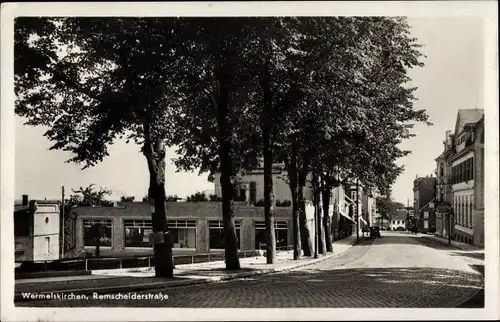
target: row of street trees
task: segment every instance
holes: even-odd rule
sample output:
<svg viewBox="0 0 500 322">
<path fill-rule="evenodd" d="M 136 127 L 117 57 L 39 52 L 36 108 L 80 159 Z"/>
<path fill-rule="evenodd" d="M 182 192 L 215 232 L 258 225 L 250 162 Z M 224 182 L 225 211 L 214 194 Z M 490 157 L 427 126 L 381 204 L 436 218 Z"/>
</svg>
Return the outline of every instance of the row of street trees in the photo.
<svg viewBox="0 0 500 322">
<path fill-rule="evenodd" d="M 275 261 L 272 166 L 280 162 L 286 169 L 292 198 L 294 247 L 294 259 L 311 255 L 312 242 L 305 218 L 304 189 L 311 179 L 316 203 L 323 196 L 323 219 L 318 221 L 321 233 L 320 252 L 331 251 L 330 221 L 328 203 L 330 191 L 347 179 L 357 178 L 367 187 L 376 187 L 383 193 L 403 170 L 395 161 L 410 152 L 399 150 L 398 143 L 411 136 L 410 130 L 415 122 L 428 122 L 425 111 L 413 109 L 415 88 L 408 86 L 408 70 L 422 65 L 419 46 L 412 37 L 406 19 L 395 17 L 163 18 L 56 18 L 22 17 L 15 21 L 15 58 L 16 114 L 26 118 L 29 125 L 49 127 L 44 136 L 55 143 L 51 148 L 69 151 L 74 155 L 69 161 L 83 164 L 84 168 L 96 165 L 108 155 L 107 147 L 116 138 L 131 140 L 140 146 L 148 164 L 150 183 L 147 197 L 155 210 L 152 219 L 154 233 L 167 232 L 165 201 L 165 164 L 167 147 L 176 147 L 178 156 L 174 161 L 177 169 L 221 174 L 222 212 L 224 227 L 226 269 L 240 269 L 234 223 L 233 203 L 239 173 L 256 166 L 258 158 L 263 157 L 264 179 L 264 205 L 267 241 L 267 264 Z M 172 276 L 171 243 L 157 243 L 154 247 L 157 276 Z"/>
</svg>

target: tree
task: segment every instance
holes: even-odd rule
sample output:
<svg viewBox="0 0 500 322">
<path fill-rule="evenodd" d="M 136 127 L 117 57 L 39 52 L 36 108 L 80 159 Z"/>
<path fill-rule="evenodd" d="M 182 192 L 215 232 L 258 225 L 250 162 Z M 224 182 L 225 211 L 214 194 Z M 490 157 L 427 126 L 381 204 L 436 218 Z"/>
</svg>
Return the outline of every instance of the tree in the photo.
<svg viewBox="0 0 500 322">
<path fill-rule="evenodd" d="M 69 200 L 66 204 L 67 207 L 84 206 L 102 207 L 103 206 L 111 206 L 113 203 L 105 199 L 106 196 L 109 196 L 113 193 L 108 189 L 100 187 L 98 191 L 94 189 L 95 184 L 92 184 L 87 187 L 81 187 L 77 190 L 72 189 L 74 195 L 71 195 Z"/>
<path fill-rule="evenodd" d="M 209 201 L 209 200 L 204 192 L 196 192 L 196 193 L 191 195 L 187 197 L 186 201 L 189 202 L 204 202 Z"/>
<path fill-rule="evenodd" d="M 239 173 L 250 164 L 255 164 L 255 158 L 252 154 L 252 145 L 258 135 L 250 122 L 246 122 L 250 105 L 253 100 L 252 80 L 248 71 L 247 54 L 253 40 L 246 18 L 226 18 L 222 19 L 212 18 L 191 18 L 196 34 L 188 40 L 189 58 L 181 64 L 186 67 L 180 88 L 185 98 L 177 120 L 184 125 L 175 133 L 174 142 L 179 148 L 177 152 L 180 157 L 174 162 L 179 169 L 189 170 L 199 168 L 200 172 L 221 173 L 220 179 L 222 195 L 222 216 L 224 227 L 226 269 L 234 270 L 240 268 L 237 250 L 237 239 L 234 224 L 234 214 L 233 205 Z"/>
<path fill-rule="evenodd" d="M 120 202 L 132 202 L 136 199 L 135 198 L 134 196 L 121 196 L 120 200 L 122 201 Z"/>
<path fill-rule="evenodd" d="M 213 202 L 218 202 L 222 201 L 222 198 L 215 194 L 210 194 L 209 196 L 209 200 Z"/>
<path fill-rule="evenodd" d="M 389 195 L 381 196 L 376 198 L 376 206 L 379 213 L 381 214 L 382 218 L 392 221 L 393 216 L 396 215 L 398 209 L 404 209 L 404 205 L 403 204 L 398 202 L 394 202 L 391 198 L 389 193 Z"/>
<path fill-rule="evenodd" d="M 83 163 L 85 168 L 95 165 L 108 155 L 107 147 L 117 137 L 125 136 L 141 146 L 141 153 L 146 157 L 150 178 L 148 196 L 155 210 L 152 215 L 153 229 L 157 236 L 164 236 L 167 231 L 165 203 L 165 147 L 173 127 L 170 114 L 178 102 L 173 85 L 171 70 L 175 70 L 178 58 L 182 53 L 178 50 L 183 36 L 180 27 L 183 19 L 131 18 L 41 18 L 22 17 L 15 20 L 15 51 L 16 63 L 27 68 L 17 70 L 15 76 L 16 100 L 16 114 L 26 118 L 29 125 L 50 127 L 45 136 L 55 143 L 50 149 L 71 151 L 74 155 L 68 162 Z M 171 244 L 159 238 L 154 247 L 156 276 L 169 277 L 173 275 Z M 29 62 L 29 51 L 37 55 L 36 66 Z"/>
<path fill-rule="evenodd" d="M 167 202 L 177 202 L 179 198 L 177 195 L 167 195 L 166 198 L 165 198 Z"/>
<path fill-rule="evenodd" d="M 98 223 L 96 223 L 91 226 L 90 234 L 92 239 L 93 238 L 95 242 L 95 257 L 100 257 L 100 248 L 101 240 L 105 235 L 105 228 L 102 224 Z"/>
</svg>

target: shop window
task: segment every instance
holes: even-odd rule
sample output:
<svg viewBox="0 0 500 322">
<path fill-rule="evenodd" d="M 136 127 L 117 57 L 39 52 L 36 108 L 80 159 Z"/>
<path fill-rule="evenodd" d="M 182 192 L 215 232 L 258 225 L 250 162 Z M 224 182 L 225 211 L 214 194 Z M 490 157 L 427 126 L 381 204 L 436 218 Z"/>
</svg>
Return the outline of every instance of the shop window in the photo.
<svg viewBox="0 0 500 322">
<path fill-rule="evenodd" d="M 209 249 L 225 249 L 225 245 L 223 225 L 223 221 L 209 221 Z M 240 250 L 240 222 L 235 220 L 235 226 L 238 248 Z"/>
<path fill-rule="evenodd" d="M 85 246 L 96 246 L 98 239 L 100 246 L 112 246 L 112 220 L 84 220 L 84 238 Z"/>
<path fill-rule="evenodd" d="M 171 233 L 174 248 L 196 248 L 196 220 L 168 220 L 167 222 L 168 228 Z"/>
<path fill-rule="evenodd" d="M 278 248 L 285 248 L 288 244 L 288 229 L 286 221 L 274 221 L 275 232 L 276 246 Z M 265 221 L 256 221 L 255 226 L 255 249 L 263 249 L 267 243 L 265 232 Z"/>
<path fill-rule="evenodd" d="M 149 242 L 149 234 L 153 233 L 152 224 L 152 220 L 124 220 L 125 232 L 125 247 L 152 247 Z"/>
</svg>

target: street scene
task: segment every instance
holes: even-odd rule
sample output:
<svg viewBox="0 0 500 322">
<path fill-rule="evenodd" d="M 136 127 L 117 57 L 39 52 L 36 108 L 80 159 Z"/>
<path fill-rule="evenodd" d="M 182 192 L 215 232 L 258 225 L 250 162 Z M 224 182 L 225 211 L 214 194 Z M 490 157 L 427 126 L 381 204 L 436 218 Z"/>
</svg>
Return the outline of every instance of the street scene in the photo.
<svg viewBox="0 0 500 322">
<path fill-rule="evenodd" d="M 156 285 L 153 290 L 139 291 L 133 287 L 124 288 L 119 292 L 147 296 L 163 293 L 168 299 L 144 299 L 140 300 L 108 299 L 93 299 L 93 292 L 106 296 L 101 290 L 105 291 L 106 279 L 97 279 L 102 282 L 94 288 L 92 293 L 81 291 L 101 275 L 88 275 L 86 280 L 48 283 L 40 282 L 16 283 L 16 293 L 29 292 L 63 292 L 72 289 L 75 294 L 88 294 L 88 299 L 80 300 L 32 300 L 20 298 L 18 305 L 40 307 L 50 306 L 73 307 L 111 307 L 115 306 L 136 307 L 263 308 L 270 307 L 279 308 L 350 307 L 369 308 L 392 307 L 422 308 L 481 307 L 484 303 L 484 282 L 481 274 L 484 270 L 484 251 L 476 249 L 464 250 L 443 244 L 429 236 L 416 236 L 406 232 L 385 232 L 380 239 L 365 239 L 347 248 L 341 253 L 319 262 L 287 271 L 239 278 L 222 282 L 179 286 L 173 285 L 174 281 L 164 281 L 165 286 Z M 126 278 L 115 275 L 125 283 L 136 284 L 139 277 Z M 211 267 L 210 274 L 222 274 L 222 270 Z M 198 278 L 210 278 L 197 268 Z"/>
<path fill-rule="evenodd" d="M 19 15 L 13 20 L 14 72 L 15 167 L 13 200 L 5 199 L 14 208 L 5 227 L 14 233 L 9 247 L 2 245 L 2 253 L 9 252 L 12 276 L 1 278 L 13 282 L 14 309 L 35 308 L 435 308 L 488 309 L 489 275 L 485 245 L 499 239 L 486 231 L 499 210 L 488 207 L 485 192 L 492 186 L 486 178 L 498 178 L 486 165 L 489 152 L 485 142 L 486 125 L 494 123 L 496 110 L 485 93 L 486 36 L 482 17 L 330 16 L 111 16 Z"/>
</svg>

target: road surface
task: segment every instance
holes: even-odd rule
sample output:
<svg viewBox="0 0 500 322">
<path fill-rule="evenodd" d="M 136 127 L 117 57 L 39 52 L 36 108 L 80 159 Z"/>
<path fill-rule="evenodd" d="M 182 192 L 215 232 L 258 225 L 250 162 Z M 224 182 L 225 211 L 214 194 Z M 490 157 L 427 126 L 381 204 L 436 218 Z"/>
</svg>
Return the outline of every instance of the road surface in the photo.
<svg viewBox="0 0 500 322">
<path fill-rule="evenodd" d="M 350 308 L 374 308 L 378 307 L 395 308 L 419 308 L 476 307 L 481 306 L 481 291 L 483 287 L 483 278 L 476 270 L 483 265 L 481 258 L 467 254 L 421 236 L 415 236 L 406 232 L 382 232 L 382 238 L 374 240 L 364 240 L 350 248 L 346 253 L 319 263 L 284 273 L 279 273 L 217 283 L 177 287 L 138 293 L 147 296 L 162 294 L 164 299 L 123 300 L 103 299 L 71 300 L 41 300 L 17 303 L 18 306 L 55 307 L 179 307 L 204 308 Z"/>
</svg>

